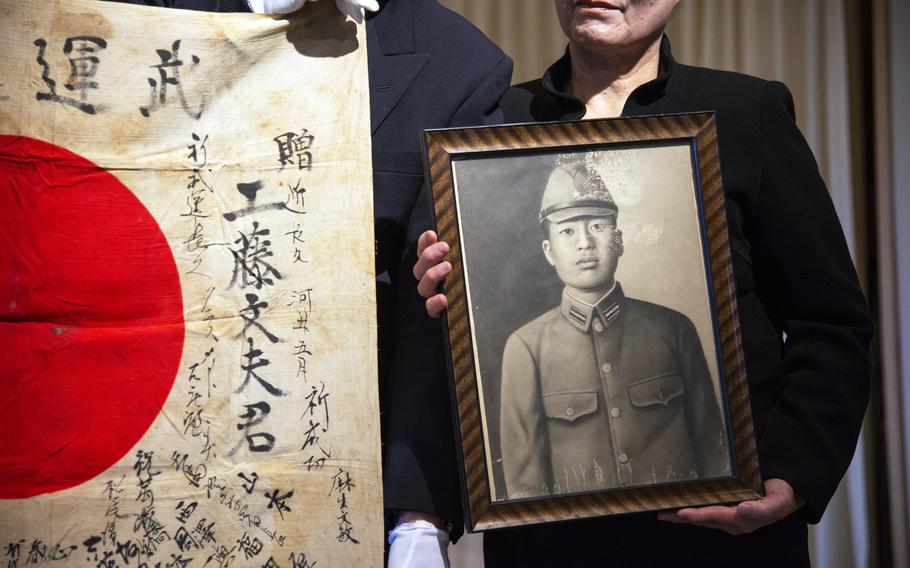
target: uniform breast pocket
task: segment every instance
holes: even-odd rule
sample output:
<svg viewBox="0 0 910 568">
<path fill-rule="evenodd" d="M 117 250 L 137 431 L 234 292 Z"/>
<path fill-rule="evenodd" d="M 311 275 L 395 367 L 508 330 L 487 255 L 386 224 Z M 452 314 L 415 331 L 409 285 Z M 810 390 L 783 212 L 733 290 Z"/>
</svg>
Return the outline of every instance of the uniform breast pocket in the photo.
<svg viewBox="0 0 910 568">
<path fill-rule="evenodd" d="M 668 406 L 670 402 L 679 397 L 685 392 L 682 377 L 677 373 L 670 373 L 641 380 L 631 384 L 627 387 L 631 406 L 639 408 Z"/>
<path fill-rule="evenodd" d="M 544 394 L 542 398 L 545 413 L 548 418 L 560 420 L 570 423 L 574 422 L 584 417 L 594 414 L 597 410 L 597 391 L 575 391 Z"/>
</svg>

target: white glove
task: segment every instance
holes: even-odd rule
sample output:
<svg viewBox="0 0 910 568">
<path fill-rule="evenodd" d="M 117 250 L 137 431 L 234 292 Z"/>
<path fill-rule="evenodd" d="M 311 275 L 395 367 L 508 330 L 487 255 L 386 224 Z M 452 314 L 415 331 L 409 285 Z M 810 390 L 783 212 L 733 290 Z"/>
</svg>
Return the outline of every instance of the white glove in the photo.
<svg viewBox="0 0 910 568">
<path fill-rule="evenodd" d="M 379 5 L 377 0 L 335 0 L 336 7 L 343 15 L 351 17 L 357 24 L 361 23 L 365 15 L 364 11 L 375 12 L 379 10 Z"/>
<path fill-rule="evenodd" d="M 447 552 L 449 542 L 449 538 L 446 532 L 435 527 L 432 523 L 422 520 L 400 523 L 389 533 L 388 540 L 390 545 L 388 561 L 388 568 L 450 568 Z"/>
<path fill-rule="evenodd" d="M 293 12 L 301 8 L 307 0 L 246 0 L 252 11 L 259 14 L 285 14 Z"/>
<path fill-rule="evenodd" d="M 301 8 L 308 0 L 246 0 L 253 12 L 261 14 L 287 14 L 295 11 Z M 335 0 L 336 7 L 344 16 L 349 16 L 358 23 L 362 22 L 364 15 L 364 9 L 373 12 L 380 10 L 377 0 Z"/>
</svg>

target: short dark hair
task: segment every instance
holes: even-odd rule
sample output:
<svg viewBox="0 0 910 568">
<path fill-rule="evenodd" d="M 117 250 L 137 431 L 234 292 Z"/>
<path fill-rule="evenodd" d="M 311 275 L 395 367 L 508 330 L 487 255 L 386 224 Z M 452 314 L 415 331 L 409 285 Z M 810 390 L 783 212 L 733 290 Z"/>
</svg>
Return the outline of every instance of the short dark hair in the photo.
<svg viewBox="0 0 910 568">
<path fill-rule="evenodd" d="M 544 237 L 545 239 L 549 239 L 549 228 L 551 224 L 551 220 L 545 218 L 545 219 L 541 220 L 540 225 L 543 231 Z"/>
</svg>

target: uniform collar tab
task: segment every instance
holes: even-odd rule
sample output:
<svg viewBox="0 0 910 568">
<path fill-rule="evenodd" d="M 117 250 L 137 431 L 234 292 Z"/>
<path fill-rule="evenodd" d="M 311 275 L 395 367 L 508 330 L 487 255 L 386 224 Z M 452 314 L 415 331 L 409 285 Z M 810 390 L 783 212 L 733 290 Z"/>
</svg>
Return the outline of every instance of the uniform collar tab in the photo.
<svg viewBox="0 0 910 568">
<path fill-rule="evenodd" d="M 594 306 L 572 296 L 565 288 L 563 292 L 560 307 L 560 313 L 569 323 L 584 333 L 588 333 L 592 325 L 598 322 L 605 327 L 609 326 L 620 313 L 625 302 L 625 297 L 620 284 L 616 282 L 610 291 L 605 294 Z"/>
</svg>

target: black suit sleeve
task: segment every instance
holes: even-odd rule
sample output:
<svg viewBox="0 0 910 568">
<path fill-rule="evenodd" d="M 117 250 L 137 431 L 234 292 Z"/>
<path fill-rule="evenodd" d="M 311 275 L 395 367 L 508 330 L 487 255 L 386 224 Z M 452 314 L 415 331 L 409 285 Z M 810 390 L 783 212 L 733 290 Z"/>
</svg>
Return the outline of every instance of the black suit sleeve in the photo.
<svg viewBox="0 0 910 568">
<path fill-rule="evenodd" d="M 453 424 L 453 413 L 441 322 L 426 315 L 425 303 L 416 290 L 417 283 L 412 272 L 416 258 L 416 241 L 421 233 L 431 228 L 429 188 L 425 184 L 408 220 L 405 252 L 401 258 L 396 281 L 397 325 L 394 358 L 383 390 L 386 436 L 384 483 L 385 507 L 387 511 L 412 511 L 430 514 L 443 518 L 459 531 L 462 525 L 459 472 Z M 449 126 L 484 125 L 503 122 L 498 102 L 508 87 L 512 68 L 511 60 L 503 54 L 487 71 L 477 74 L 481 79 L 453 114 Z"/>
<path fill-rule="evenodd" d="M 495 65 L 486 75 L 455 113 L 449 126 L 475 126 L 500 124 L 504 122 L 504 117 L 499 105 L 500 100 L 508 89 L 512 73 L 512 61 L 508 56 L 502 55 Z"/>
<path fill-rule="evenodd" d="M 766 84 L 761 105 L 762 151 L 760 196 L 752 222 L 756 290 L 782 339 L 781 386 L 758 444 L 763 478 L 783 478 L 808 502 L 804 514 L 809 522 L 817 522 L 851 461 L 869 396 L 871 368 L 869 349 L 873 326 L 834 207 L 820 176 L 813 155 L 795 124 L 792 98 L 784 84 L 773 82 Z"/>
</svg>

